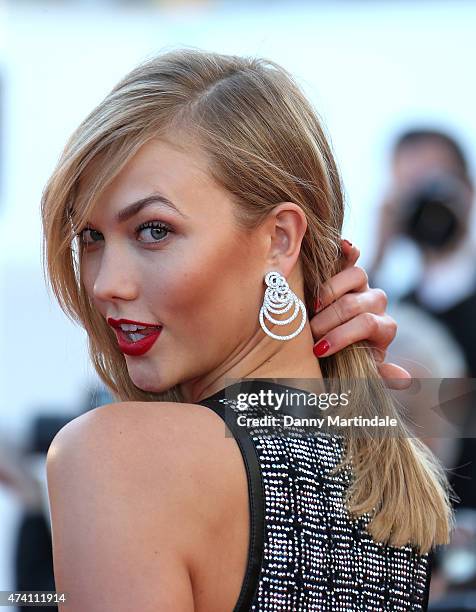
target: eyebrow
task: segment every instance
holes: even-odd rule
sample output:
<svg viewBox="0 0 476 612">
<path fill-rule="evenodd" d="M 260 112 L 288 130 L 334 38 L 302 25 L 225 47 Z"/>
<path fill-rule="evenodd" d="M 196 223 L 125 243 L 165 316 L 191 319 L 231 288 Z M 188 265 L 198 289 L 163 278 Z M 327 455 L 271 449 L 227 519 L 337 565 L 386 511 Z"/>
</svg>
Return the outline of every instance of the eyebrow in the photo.
<svg viewBox="0 0 476 612">
<path fill-rule="evenodd" d="M 177 213 L 184 218 L 188 217 L 182 212 L 169 200 L 164 196 L 159 193 L 153 193 L 132 203 L 123 209 L 115 216 L 118 223 L 123 223 L 125 222 L 137 214 L 144 208 L 155 203 L 161 204 L 167 207 Z"/>
</svg>

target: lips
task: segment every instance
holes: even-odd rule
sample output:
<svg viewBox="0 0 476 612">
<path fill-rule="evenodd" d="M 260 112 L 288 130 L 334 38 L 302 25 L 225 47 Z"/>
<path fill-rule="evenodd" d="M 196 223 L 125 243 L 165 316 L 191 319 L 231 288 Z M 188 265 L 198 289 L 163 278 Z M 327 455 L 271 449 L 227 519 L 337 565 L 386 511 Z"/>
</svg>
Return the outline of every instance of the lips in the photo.
<svg viewBox="0 0 476 612">
<path fill-rule="evenodd" d="M 107 319 L 108 324 L 115 328 L 121 327 L 121 324 L 130 324 L 143 327 L 162 327 L 161 323 L 147 323 L 126 319 L 125 318 L 115 319 L 109 316 Z"/>
<path fill-rule="evenodd" d="M 140 339 L 135 341 L 131 341 L 130 335 L 117 328 L 115 330 L 119 348 L 124 354 L 132 356 L 139 356 L 143 355 L 150 350 L 160 335 L 162 328 L 154 328 L 146 330 L 142 330 L 141 336 L 144 336 Z"/>
</svg>

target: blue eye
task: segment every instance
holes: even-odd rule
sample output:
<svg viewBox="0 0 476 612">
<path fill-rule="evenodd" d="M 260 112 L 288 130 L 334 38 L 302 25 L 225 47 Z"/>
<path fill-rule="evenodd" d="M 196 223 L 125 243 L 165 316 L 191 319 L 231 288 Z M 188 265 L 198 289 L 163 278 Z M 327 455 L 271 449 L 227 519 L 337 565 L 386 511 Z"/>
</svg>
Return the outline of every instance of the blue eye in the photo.
<svg viewBox="0 0 476 612">
<path fill-rule="evenodd" d="M 79 236 L 81 243 L 86 244 L 91 244 L 98 241 L 101 238 L 96 239 L 98 236 L 102 238 L 102 234 L 96 230 L 87 227 L 80 231 L 77 235 Z M 90 235 L 91 240 L 88 240 L 85 238 L 86 232 L 89 232 L 89 237 Z"/>
<path fill-rule="evenodd" d="M 148 234 L 153 240 L 141 240 L 141 242 L 155 243 L 164 240 L 168 234 L 172 231 L 169 227 L 162 223 L 158 221 L 150 221 L 142 224 L 138 227 L 136 231 L 140 234 L 145 230 L 150 230 Z M 163 233 L 164 231 L 166 235 L 161 238 L 159 234 Z"/>
<path fill-rule="evenodd" d="M 167 236 L 167 235 L 173 231 L 170 227 L 158 221 L 150 221 L 142 224 L 136 228 L 136 234 L 139 235 L 148 230 L 148 235 L 150 239 L 139 239 L 140 242 L 152 244 L 163 241 Z M 89 227 L 87 227 L 77 233 L 81 243 L 85 245 L 91 245 L 103 239 L 104 237 L 102 233 Z"/>
</svg>

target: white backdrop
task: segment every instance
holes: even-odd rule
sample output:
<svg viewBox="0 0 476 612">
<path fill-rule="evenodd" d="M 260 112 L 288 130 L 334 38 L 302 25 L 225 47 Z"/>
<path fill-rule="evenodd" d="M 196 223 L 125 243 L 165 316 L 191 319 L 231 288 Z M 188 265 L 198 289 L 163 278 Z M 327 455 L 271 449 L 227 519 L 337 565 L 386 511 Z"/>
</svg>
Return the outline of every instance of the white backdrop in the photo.
<svg viewBox="0 0 476 612">
<path fill-rule="evenodd" d="M 88 363 L 83 332 L 69 322 L 45 291 L 40 260 L 41 231 L 39 213 L 40 193 L 70 132 L 127 70 L 155 52 L 180 44 L 231 53 L 263 55 L 279 62 L 296 75 L 314 102 L 330 134 L 346 186 L 348 207 L 345 236 L 361 248 L 363 264 L 372 254 L 375 210 L 386 175 L 388 147 L 398 130 L 412 124 L 436 125 L 457 135 L 470 152 L 476 141 L 475 103 L 476 85 L 471 58 L 476 57 L 476 2 L 340 2 L 303 2 L 240 3 L 186 13 L 175 12 L 161 13 L 143 9 L 118 10 L 108 6 L 59 7 L 59 3 L 11 3 L 8 16 L 7 38 L 0 42 L 0 63 L 4 80 L 2 163 L 0 214 L 0 428 L 17 440 L 24 439 L 31 416 L 39 409 L 74 411 L 87 381 L 96 379 Z M 10 586 L 9 546 L 16 509 L 14 501 L 0 488 L 0 590 Z"/>
</svg>

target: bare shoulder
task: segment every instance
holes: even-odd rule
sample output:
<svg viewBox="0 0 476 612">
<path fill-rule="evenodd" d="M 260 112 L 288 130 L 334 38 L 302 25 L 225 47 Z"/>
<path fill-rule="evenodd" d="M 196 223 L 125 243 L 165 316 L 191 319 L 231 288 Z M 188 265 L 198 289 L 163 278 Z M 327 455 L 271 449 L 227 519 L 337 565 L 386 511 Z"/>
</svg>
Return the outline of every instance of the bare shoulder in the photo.
<svg viewBox="0 0 476 612">
<path fill-rule="evenodd" d="M 225 434 L 225 425 L 222 419 L 211 410 L 201 405 L 169 402 L 120 402 L 102 406 L 87 412 L 72 420 L 58 432 L 48 450 L 47 465 L 64 464 L 65 460 L 74 461 L 79 470 L 90 461 L 94 462 L 97 470 L 115 464 L 125 478 L 130 477 L 135 481 L 140 473 L 139 483 L 144 486 L 152 484 L 165 486 L 178 483 L 185 496 L 184 487 L 189 489 L 189 495 L 197 494 L 197 499 L 223 490 L 222 478 L 226 480 L 228 468 L 236 467 L 237 449 L 235 441 Z M 152 489 L 160 495 L 160 487 Z"/>
<path fill-rule="evenodd" d="M 163 460 L 167 459 L 186 463 L 198 470 L 208 465 L 214 465 L 217 454 L 221 455 L 222 448 L 230 446 L 223 420 L 211 410 L 201 405 L 169 402 L 119 402 L 98 407 L 75 418 L 66 425 L 57 433 L 50 446 L 47 457 L 49 465 L 54 462 L 58 455 L 92 452 L 98 453 L 114 451 L 114 458 L 119 462 L 123 454 L 128 462 L 145 460 L 151 454 Z"/>
<path fill-rule="evenodd" d="M 118 577 L 117 559 L 121 559 L 120 572 L 124 572 L 124 585 L 134 581 L 142 591 L 139 609 L 149 610 L 149 605 L 168 609 L 168 598 L 174 597 L 174 610 L 207 609 L 207 576 L 200 574 L 201 568 L 224 561 L 219 554 L 227 538 L 233 535 L 230 525 L 236 524 L 237 509 L 241 509 L 241 531 L 246 520 L 247 504 L 246 475 L 236 441 L 225 434 L 225 424 L 221 418 L 205 406 L 167 402 L 120 402 L 99 407 L 72 420 L 58 432 L 50 446 L 47 457 L 47 472 L 54 545 L 54 567 L 58 590 L 76 593 L 79 609 L 97 610 L 127 609 L 127 602 L 132 603 L 134 594 L 125 593 Z M 114 606 L 103 608 L 93 601 L 94 594 L 99 595 L 105 584 L 117 592 Z M 242 565 L 246 549 L 237 552 L 237 564 Z M 201 607 L 200 598 L 206 603 Z"/>
</svg>

